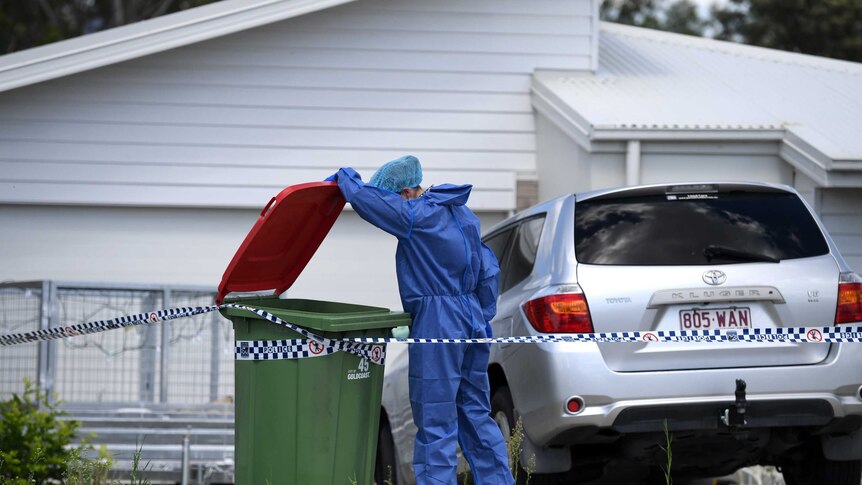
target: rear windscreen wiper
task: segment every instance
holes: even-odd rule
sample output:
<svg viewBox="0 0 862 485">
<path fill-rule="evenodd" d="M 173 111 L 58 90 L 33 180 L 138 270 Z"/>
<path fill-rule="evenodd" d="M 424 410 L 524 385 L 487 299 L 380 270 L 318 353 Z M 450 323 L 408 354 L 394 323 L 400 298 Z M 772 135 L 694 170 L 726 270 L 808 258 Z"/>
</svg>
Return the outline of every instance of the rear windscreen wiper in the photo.
<svg viewBox="0 0 862 485">
<path fill-rule="evenodd" d="M 781 260 L 771 256 L 762 254 L 749 252 L 732 248 L 722 246 L 710 245 L 703 250 L 703 254 L 709 263 L 715 258 L 729 259 L 737 261 L 766 262 L 770 262 L 777 263 Z"/>
</svg>

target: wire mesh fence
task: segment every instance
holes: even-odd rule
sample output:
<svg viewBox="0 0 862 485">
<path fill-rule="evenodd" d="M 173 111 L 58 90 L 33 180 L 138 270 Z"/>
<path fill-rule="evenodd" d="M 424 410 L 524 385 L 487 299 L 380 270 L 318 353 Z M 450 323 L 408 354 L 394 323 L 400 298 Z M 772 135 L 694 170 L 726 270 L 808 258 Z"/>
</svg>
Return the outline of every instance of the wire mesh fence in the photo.
<svg viewBox="0 0 862 485">
<path fill-rule="evenodd" d="M 69 338 L 4 347 L 0 355 L 0 401 L 22 391 L 24 378 L 38 383 L 42 391 L 68 404 L 87 403 L 154 403 L 176 405 L 225 405 L 233 402 L 233 331 L 229 321 L 216 312 L 155 324 L 148 324 Z M 8 283 L 0 284 L 0 334 L 18 333 L 109 319 L 166 308 L 212 305 L 215 292 L 205 288 L 158 286 L 99 285 L 48 281 L 44 282 Z"/>
<path fill-rule="evenodd" d="M 147 325 L 57 340 L 54 346 L 56 352 L 50 370 L 54 377 L 54 390 L 62 400 L 69 402 L 110 402 L 153 401 L 158 377 L 154 356 L 159 350 L 158 330 L 156 326 Z M 85 289 L 58 287 L 53 302 L 57 312 L 55 320 L 59 326 L 69 326 L 79 323 L 111 319 L 124 315 L 141 313 L 162 307 L 163 301 L 158 291 L 135 291 L 100 289 Z"/>
<path fill-rule="evenodd" d="M 41 307 L 43 290 L 41 284 L 33 284 L 14 287 L 0 287 L 0 334 L 29 332 L 40 329 L 42 314 Z M 8 399 L 12 394 L 21 394 L 24 390 L 24 378 L 29 379 L 33 382 L 38 382 L 39 372 L 40 344 L 33 342 L 9 347 L 0 352 L 0 396 L 0 400 Z"/>
<path fill-rule="evenodd" d="M 169 325 L 165 328 L 169 333 L 167 340 L 169 348 L 168 366 L 171 371 L 168 377 L 167 392 L 168 402 L 196 404 L 209 403 L 233 403 L 234 375 L 233 331 L 230 322 L 214 312 L 184 319 L 181 325 Z M 173 295 L 173 306 L 200 306 L 212 304 L 213 293 L 175 291 Z"/>
</svg>

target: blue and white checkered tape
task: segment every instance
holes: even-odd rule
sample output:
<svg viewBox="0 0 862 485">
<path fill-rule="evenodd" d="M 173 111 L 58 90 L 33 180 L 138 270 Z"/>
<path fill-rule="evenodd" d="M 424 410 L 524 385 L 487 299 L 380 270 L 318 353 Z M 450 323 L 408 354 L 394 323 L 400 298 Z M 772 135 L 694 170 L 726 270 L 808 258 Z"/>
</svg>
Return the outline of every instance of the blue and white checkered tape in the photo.
<svg viewBox="0 0 862 485">
<path fill-rule="evenodd" d="M 276 360 L 309 358 L 323 356 L 342 351 L 352 353 L 368 359 L 372 363 L 380 365 L 385 364 L 385 344 L 356 344 L 349 342 L 334 341 L 326 339 L 322 345 L 311 339 L 289 339 L 287 340 L 242 340 L 236 341 L 236 349 L 235 358 L 240 361 L 253 360 Z M 346 349 L 344 344 L 354 346 L 353 350 Z"/>
<path fill-rule="evenodd" d="M 76 325 L 58 327 L 23 333 L 4 335 L 0 336 L 0 346 L 5 346 L 50 340 L 77 336 L 95 333 L 132 326 L 155 323 L 207 313 L 218 310 L 219 306 L 205 306 L 203 307 L 184 307 L 144 313 L 120 317 L 115 319 L 90 322 Z"/>
<path fill-rule="evenodd" d="M 248 311 L 273 323 L 287 327 L 305 339 L 236 341 L 236 360 L 275 360 L 308 358 L 331 354 L 340 351 L 366 358 L 374 364 L 385 363 L 385 343 L 430 344 L 513 343 L 531 344 L 589 342 L 599 343 L 622 342 L 654 343 L 677 342 L 780 342 L 803 343 L 862 343 L 862 326 L 847 325 L 818 327 L 745 328 L 720 330 L 611 332 L 572 334 L 549 334 L 509 337 L 470 339 L 439 339 L 409 338 L 403 339 L 376 337 L 332 339 L 319 336 L 301 327 L 286 321 L 264 310 L 237 304 L 215 305 L 217 306 L 186 307 L 157 311 L 74 325 L 0 336 L 0 346 L 6 346 L 79 336 L 132 326 L 151 324 L 202 314 L 226 308 Z"/>
</svg>

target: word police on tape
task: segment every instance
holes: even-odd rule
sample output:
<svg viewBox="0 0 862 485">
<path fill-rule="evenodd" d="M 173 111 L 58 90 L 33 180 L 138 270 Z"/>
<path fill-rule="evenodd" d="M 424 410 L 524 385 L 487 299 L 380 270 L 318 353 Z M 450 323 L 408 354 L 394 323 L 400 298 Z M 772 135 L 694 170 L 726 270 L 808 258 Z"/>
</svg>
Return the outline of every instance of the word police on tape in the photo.
<svg viewBox="0 0 862 485">
<path fill-rule="evenodd" d="M 734 330 L 651 331 L 568 334 L 548 334 L 512 337 L 468 339 L 381 338 L 375 337 L 331 339 L 322 337 L 263 310 L 236 304 L 225 304 L 212 306 L 186 307 L 150 312 L 113 319 L 15 334 L 0 335 L 0 347 L 79 336 L 132 326 L 153 324 L 230 308 L 249 312 L 278 325 L 284 326 L 301 335 L 303 339 L 236 341 L 236 360 L 275 360 L 317 357 L 341 351 L 356 355 L 374 364 L 382 365 L 385 361 L 385 343 L 431 344 L 508 343 L 522 343 L 539 344 L 543 343 L 590 342 L 602 343 L 617 342 L 652 343 L 685 342 L 781 342 L 804 343 L 845 343 L 862 342 L 862 326 L 845 325 L 821 327 L 746 328 Z"/>
</svg>

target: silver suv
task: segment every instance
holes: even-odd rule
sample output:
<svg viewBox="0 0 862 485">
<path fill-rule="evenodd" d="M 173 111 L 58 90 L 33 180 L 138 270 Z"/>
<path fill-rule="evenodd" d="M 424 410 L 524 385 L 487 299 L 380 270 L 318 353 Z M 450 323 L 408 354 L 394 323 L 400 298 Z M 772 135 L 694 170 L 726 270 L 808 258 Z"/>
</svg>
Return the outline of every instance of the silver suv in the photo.
<svg viewBox="0 0 862 485">
<path fill-rule="evenodd" d="M 673 483 L 729 474 L 742 467 L 760 464 L 780 466 L 787 484 L 860 484 L 862 461 L 862 344 L 725 342 L 717 343 L 643 343 L 558 343 L 493 345 L 489 370 L 493 416 L 506 433 L 521 419 L 525 434 L 521 451 L 521 465 L 532 469 L 531 483 L 666 483 L 660 465 L 666 463 L 666 437 L 671 436 Z M 567 333 L 828 326 L 862 322 L 862 278 L 851 272 L 817 217 L 793 188 L 775 185 L 740 183 L 702 183 L 644 186 L 564 196 L 533 207 L 493 227 L 483 239 L 501 261 L 501 289 L 497 315 L 492 323 L 496 337 Z M 390 459 L 400 483 L 410 483 L 413 432 L 407 396 L 406 355 L 389 360 L 384 390 L 381 448 L 392 447 Z"/>
</svg>

